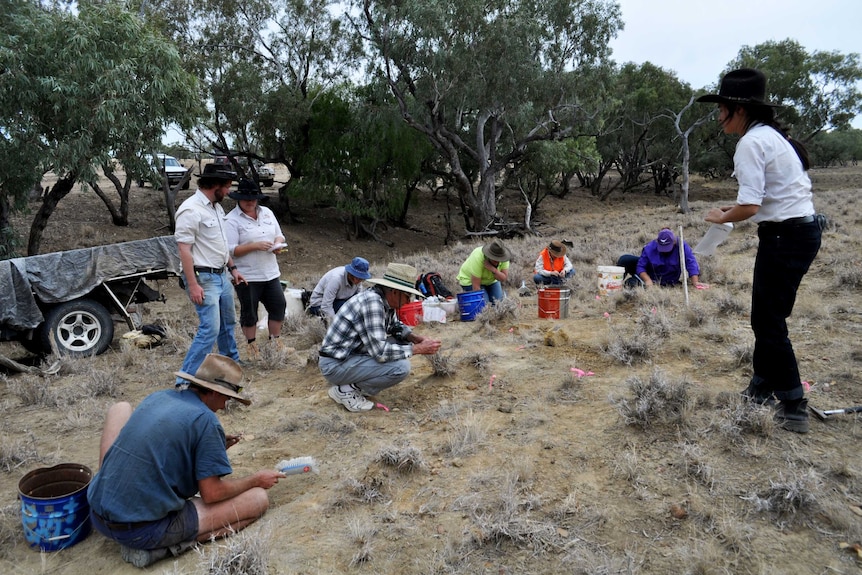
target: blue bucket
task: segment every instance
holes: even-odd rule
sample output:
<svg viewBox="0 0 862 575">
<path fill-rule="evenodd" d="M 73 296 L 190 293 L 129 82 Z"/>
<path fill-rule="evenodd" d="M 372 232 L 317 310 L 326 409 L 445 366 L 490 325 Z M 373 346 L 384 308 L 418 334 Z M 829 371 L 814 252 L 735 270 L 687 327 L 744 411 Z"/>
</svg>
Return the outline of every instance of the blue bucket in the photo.
<svg viewBox="0 0 862 575">
<path fill-rule="evenodd" d="M 78 464 L 61 464 L 53 467 L 36 469 L 26 474 L 19 482 L 19 497 L 21 501 L 21 513 L 25 538 L 31 548 L 38 548 L 42 551 L 48 552 L 61 550 L 72 546 L 86 538 L 90 532 L 89 505 L 87 499 L 87 489 L 92 477 L 92 472 L 88 467 Z"/>
<path fill-rule="evenodd" d="M 458 293 L 457 297 L 460 313 L 460 321 L 473 321 L 478 313 L 485 307 L 485 292 L 481 288 L 480 290 Z"/>
</svg>

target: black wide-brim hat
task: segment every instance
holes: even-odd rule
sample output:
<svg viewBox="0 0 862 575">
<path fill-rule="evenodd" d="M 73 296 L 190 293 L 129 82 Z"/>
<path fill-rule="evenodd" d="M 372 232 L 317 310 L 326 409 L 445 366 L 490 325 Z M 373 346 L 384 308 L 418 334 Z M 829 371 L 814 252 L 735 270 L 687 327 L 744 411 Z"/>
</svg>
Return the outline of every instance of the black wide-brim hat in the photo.
<svg viewBox="0 0 862 575">
<path fill-rule="evenodd" d="M 780 105 L 766 101 L 766 77 L 761 71 L 750 68 L 744 68 L 730 71 L 721 79 L 719 94 L 708 94 L 697 98 L 697 102 L 708 102 L 730 104 L 741 104 L 774 107 L 780 107 Z"/>
<path fill-rule="evenodd" d="M 250 179 L 244 178 L 239 181 L 237 190 L 229 193 L 228 196 L 235 200 L 262 200 L 267 198 L 267 196 L 261 192 L 260 188 L 257 183 Z"/>
<path fill-rule="evenodd" d="M 203 168 L 202 172 L 195 176 L 199 178 L 207 178 L 219 180 L 230 181 L 237 180 L 237 174 L 233 171 L 222 169 L 218 164 L 206 164 Z"/>
</svg>

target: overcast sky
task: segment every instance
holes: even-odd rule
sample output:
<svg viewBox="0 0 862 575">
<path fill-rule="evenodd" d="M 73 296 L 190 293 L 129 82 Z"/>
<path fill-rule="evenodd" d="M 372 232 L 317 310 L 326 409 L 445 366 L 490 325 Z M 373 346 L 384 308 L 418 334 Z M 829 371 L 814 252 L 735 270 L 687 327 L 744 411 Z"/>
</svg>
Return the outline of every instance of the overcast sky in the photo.
<svg viewBox="0 0 862 575">
<path fill-rule="evenodd" d="M 738 53 L 742 46 L 752 46 L 768 41 L 779 41 L 790 38 L 800 43 L 806 51 L 838 51 L 844 54 L 862 52 L 862 0 L 724 0 L 709 2 L 702 0 L 616 0 L 621 8 L 625 28 L 610 45 L 613 51 L 612 58 L 618 63 L 634 62 L 639 64 L 647 61 L 677 73 L 678 77 L 696 89 L 717 83 L 724 68 Z M 857 117 L 854 126 L 862 129 L 862 117 Z"/>
</svg>

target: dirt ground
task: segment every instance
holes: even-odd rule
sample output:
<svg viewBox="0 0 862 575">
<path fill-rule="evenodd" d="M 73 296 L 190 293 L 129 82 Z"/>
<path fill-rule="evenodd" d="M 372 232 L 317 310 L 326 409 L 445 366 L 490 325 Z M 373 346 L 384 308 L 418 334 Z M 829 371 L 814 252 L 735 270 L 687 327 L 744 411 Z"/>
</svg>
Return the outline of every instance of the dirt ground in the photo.
<svg viewBox="0 0 862 575">
<path fill-rule="evenodd" d="M 350 414 L 330 400 L 315 361 L 320 338 L 307 318 L 286 323 L 286 336 L 296 351 L 282 362 L 254 361 L 246 370 L 251 407 L 234 406 L 220 416 L 227 433 L 244 433 L 244 440 L 229 451 L 237 477 L 292 457 L 314 456 L 319 473 L 288 477 L 270 490 L 271 506 L 263 519 L 239 535 L 145 569 L 150 573 L 390 574 L 715 573 L 860 573 L 862 557 L 853 547 L 862 544 L 862 466 L 858 457 L 862 417 L 836 414 L 824 422 L 812 418 L 810 434 L 798 435 L 773 428 L 769 412 L 740 405 L 736 396 L 749 379 L 752 336 L 747 319 L 757 226 L 740 224 L 712 258 L 700 258 L 705 291 L 669 289 L 640 290 L 603 298 L 598 294 L 595 268 L 637 251 L 664 225 L 683 226 L 685 239 L 694 246 L 708 227 L 701 219 L 709 207 L 734 201 L 732 183 L 695 180 L 690 197 L 693 213 L 679 214 L 671 198 L 650 195 L 615 195 L 602 204 L 580 189 L 565 199 L 546 198 L 534 215 L 534 234 L 506 241 L 514 253 L 508 291 L 513 303 L 508 312 L 471 321 L 421 324 L 415 329 L 442 339 L 445 376 L 424 357 L 413 357 L 411 377 L 375 398 L 390 409 Z M 165 322 L 172 337 L 159 347 L 144 351 L 121 345 L 122 324 L 111 350 L 96 358 L 64 362 L 60 375 L 45 377 L 8 373 L 1 381 L 3 462 L 15 461 L 10 452 L 29 455 L 0 470 L 0 573 L 129 574 L 141 571 L 122 562 L 117 546 L 95 533 L 69 549 L 49 554 L 30 549 L 24 541 L 16 499 L 19 479 L 29 470 L 68 461 L 95 468 L 103 410 L 115 400 L 137 401 L 172 383 L 196 323 L 192 306 L 173 281 L 161 284 L 167 302 L 146 305 L 144 322 Z M 817 208 L 832 219 L 820 252 L 800 291 L 789 328 L 812 405 L 827 409 L 862 405 L 862 269 L 860 265 L 862 168 L 813 170 Z M 298 203 L 293 206 L 302 223 L 282 226 L 290 247 L 279 258 L 284 281 L 310 290 L 322 272 L 362 254 L 378 277 L 389 260 L 411 263 L 423 271 L 440 271 L 451 288 L 460 262 L 481 240 L 466 238 L 444 245 L 443 198 L 420 197 L 407 216 L 412 229 L 383 229 L 380 234 L 395 247 L 368 240 L 350 242 L 336 214 Z M 76 190 L 61 203 L 44 236 L 43 252 L 164 235 L 164 206 L 159 191 L 134 189 L 131 226 L 112 228 L 108 214 L 92 191 Z M 567 239 L 576 270 L 566 319 L 539 318 L 536 294 L 518 297 L 522 278 L 529 287 L 532 265 L 541 247 L 552 237 Z M 209 570 L 217 553 L 238 553 L 229 540 L 266 558 L 266 570 Z M 636 389 L 650 383 L 677 391 L 649 399 L 636 395 Z M 505 196 L 500 205 L 513 220 L 523 219 L 517 195 Z M 22 359 L 24 352 L 14 344 L 3 344 L 2 354 Z M 106 395 L 93 396 L 93 380 L 108 381 Z M 648 402 L 657 407 L 639 419 Z"/>
</svg>

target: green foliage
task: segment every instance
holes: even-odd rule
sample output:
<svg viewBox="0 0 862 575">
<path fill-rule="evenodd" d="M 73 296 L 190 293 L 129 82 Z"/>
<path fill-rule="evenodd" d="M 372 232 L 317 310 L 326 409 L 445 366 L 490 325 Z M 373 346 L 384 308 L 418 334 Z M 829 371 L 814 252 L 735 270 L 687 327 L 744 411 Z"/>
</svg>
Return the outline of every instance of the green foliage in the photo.
<svg viewBox="0 0 862 575">
<path fill-rule="evenodd" d="M 787 39 L 782 41 L 769 41 L 752 47 L 744 46 L 735 60 L 728 64 L 727 70 L 745 66 L 758 68 L 766 74 L 768 79 L 767 88 L 770 100 L 785 105 L 780 111 L 781 120 L 802 140 L 806 141 L 822 130 L 847 128 L 852 120 L 862 112 L 862 92 L 859 87 L 862 75 L 859 53 L 842 54 L 835 52 L 814 51 L 809 53 L 795 40 Z"/>
<path fill-rule="evenodd" d="M 172 122 L 187 128 L 195 122 L 199 108 L 196 80 L 183 71 L 176 50 L 160 36 L 144 26 L 136 16 L 114 3 L 80 3 L 77 13 L 44 6 L 33 0 L 0 0 L 0 47 L 0 69 L 4 70 L 0 83 L 0 124 L 4 125 L 2 149 L 6 158 L 23 159 L 23 164 L 4 162 L 0 167 L 0 182 L 7 197 L 23 198 L 46 171 L 52 171 L 60 178 L 94 180 L 99 166 L 117 156 L 122 160 L 158 148 L 166 126 Z M 12 172 L 23 170 L 24 176 Z"/>
<path fill-rule="evenodd" d="M 608 42 L 621 26 L 619 7 L 613 3 L 572 0 L 553 0 L 549 2 L 515 2 L 508 0 L 432 0 L 417 3 L 392 0 L 368 0 L 362 3 L 363 13 L 362 33 L 371 39 L 376 60 L 371 61 L 397 97 L 402 115 L 409 125 L 424 135 L 441 155 L 465 205 L 470 207 L 468 226 L 480 230 L 496 215 L 495 178 L 506 166 L 521 159 L 531 141 L 565 139 L 586 116 L 585 110 L 600 82 L 602 66 L 609 56 Z"/>
</svg>

